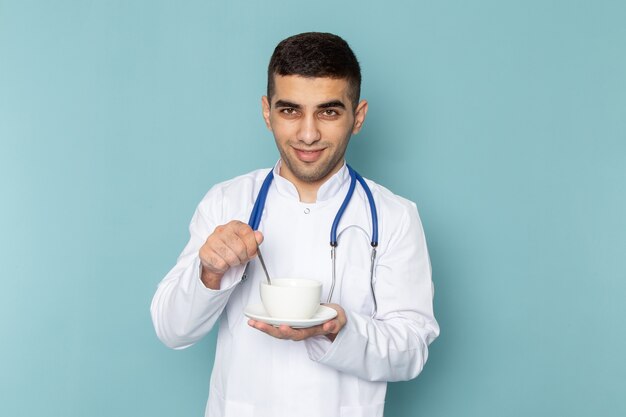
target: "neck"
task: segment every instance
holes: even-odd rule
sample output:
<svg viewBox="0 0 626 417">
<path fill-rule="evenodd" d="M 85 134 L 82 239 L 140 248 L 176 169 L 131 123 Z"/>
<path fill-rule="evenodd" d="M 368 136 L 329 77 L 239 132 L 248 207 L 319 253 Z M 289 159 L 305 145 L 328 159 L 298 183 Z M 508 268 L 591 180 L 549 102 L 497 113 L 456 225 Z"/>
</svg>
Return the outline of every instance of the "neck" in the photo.
<svg viewBox="0 0 626 417">
<path fill-rule="evenodd" d="M 315 203 L 317 200 L 317 193 L 321 185 L 321 184 L 317 185 L 309 184 L 301 184 L 296 186 L 299 196 L 300 201 L 304 203 Z"/>
<path fill-rule="evenodd" d="M 318 191 L 322 185 L 341 169 L 343 165 L 343 159 L 342 162 L 335 167 L 330 173 L 323 178 L 316 181 L 304 181 L 298 178 L 285 166 L 284 162 L 281 163 L 279 174 L 280 175 L 291 182 L 295 187 L 298 193 L 300 201 L 304 203 L 316 203 Z"/>
<path fill-rule="evenodd" d="M 307 203 L 315 203 L 317 200 L 317 195 L 318 191 L 321 186 L 328 178 L 323 179 L 318 181 L 311 182 L 303 181 L 294 176 L 292 173 L 283 166 L 280 171 L 280 175 L 292 183 L 295 187 L 298 193 L 300 202 Z"/>
</svg>

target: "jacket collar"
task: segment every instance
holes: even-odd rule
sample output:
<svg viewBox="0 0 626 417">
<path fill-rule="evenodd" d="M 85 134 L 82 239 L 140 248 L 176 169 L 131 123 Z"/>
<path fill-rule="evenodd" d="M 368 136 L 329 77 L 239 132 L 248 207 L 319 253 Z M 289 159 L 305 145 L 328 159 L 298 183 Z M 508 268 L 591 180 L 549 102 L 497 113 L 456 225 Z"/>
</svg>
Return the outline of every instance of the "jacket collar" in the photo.
<svg viewBox="0 0 626 417">
<path fill-rule="evenodd" d="M 345 160 L 339 171 L 332 176 L 321 185 L 317 193 L 317 203 L 326 201 L 332 199 L 346 187 L 349 185 L 350 177 Z M 299 201 L 299 194 L 294 184 L 280 175 L 280 171 L 282 160 L 278 160 L 273 169 L 274 177 L 274 183 L 279 194 L 289 198 L 293 198 Z"/>
</svg>

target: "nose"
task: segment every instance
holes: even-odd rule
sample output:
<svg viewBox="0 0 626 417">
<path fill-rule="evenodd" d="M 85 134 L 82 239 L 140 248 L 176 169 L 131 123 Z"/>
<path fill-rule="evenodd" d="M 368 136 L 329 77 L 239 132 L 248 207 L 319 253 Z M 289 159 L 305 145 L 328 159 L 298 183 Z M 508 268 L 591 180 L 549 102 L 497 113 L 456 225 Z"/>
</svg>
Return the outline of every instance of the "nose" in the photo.
<svg viewBox="0 0 626 417">
<path fill-rule="evenodd" d="M 302 118 L 299 127 L 297 134 L 297 140 L 306 144 L 310 145 L 321 139 L 321 134 L 316 122 L 314 115 L 309 115 L 306 117 Z"/>
</svg>

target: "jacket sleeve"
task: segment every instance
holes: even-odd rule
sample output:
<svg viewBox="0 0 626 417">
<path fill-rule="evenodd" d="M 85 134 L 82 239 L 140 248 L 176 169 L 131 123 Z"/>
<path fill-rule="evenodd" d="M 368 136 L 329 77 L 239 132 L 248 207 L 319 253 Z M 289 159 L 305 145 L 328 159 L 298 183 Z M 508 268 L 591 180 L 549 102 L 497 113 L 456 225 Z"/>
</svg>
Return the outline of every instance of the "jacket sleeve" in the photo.
<svg viewBox="0 0 626 417">
<path fill-rule="evenodd" d="M 160 283 L 151 303 L 151 316 L 157 336 L 166 346 L 176 349 L 182 349 L 190 346 L 208 334 L 220 316 L 240 278 L 244 268 L 243 266 L 233 268 L 224 275 L 219 291 L 206 288 L 200 279 L 201 267 L 198 251 L 217 225 L 221 216 L 221 210 L 216 203 L 222 200 L 216 191 L 209 191 L 196 210 L 189 226 L 190 239 L 174 266 Z"/>
<path fill-rule="evenodd" d="M 428 356 L 428 346 L 439 334 L 439 327 L 434 317 L 432 301 L 434 292 L 431 277 L 431 268 L 424 234 L 415 205 L 410 203 L 409 210 L 405 210 L 401 220 L 389 237 L 386 250 L 378 258 L 375 270 L 375 291 L 378 308 L 377 314 L 373 317 L 346 310 L 347 322 L 332 343 L 326 337 L 315 337 L 305 341 L 310 359 L 338 370 L 371 381 L 399 381 L 413 379 L 421 372 Z"/>
</svg>

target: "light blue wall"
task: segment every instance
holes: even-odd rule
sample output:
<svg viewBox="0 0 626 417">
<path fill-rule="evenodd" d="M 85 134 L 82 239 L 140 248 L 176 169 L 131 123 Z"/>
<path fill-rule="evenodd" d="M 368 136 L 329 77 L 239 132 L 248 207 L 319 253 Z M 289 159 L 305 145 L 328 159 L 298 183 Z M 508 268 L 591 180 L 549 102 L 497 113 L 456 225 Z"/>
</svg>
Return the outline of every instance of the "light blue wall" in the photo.
<svg viewBox="0 0 626 417">
<path fill-rule="evenodd" d="M 155 339 L 148 311 L 153 291 L 186 242 L 188 221 L 201 196 L 213 183 L 274 162 L 278 155 L 260 116 L 260 98 L 265 88 L 265 67 L 275 44 L 287 35 L 312 30 L 337 32 L 351 42 L 364 68 L 364 95 L 371 103 L 365 130 L 353 140 L 350 159 L 360 172 L 418 203 L 428 237 L 436 285 L 436 310 L 442 329 L 424 373 L 416 381 L 390 384 L 386 416 L 472 417 L 531 416 L 626 416 L 626 260 L 626 4 L 622 1 L 415 1 L 411 2 L 147 1 L 0 1 L 0 416 L 201 416 L 203 411 L 214 349 L 213 336 L 186 351 L 169 351 Z"/>
</svg>

